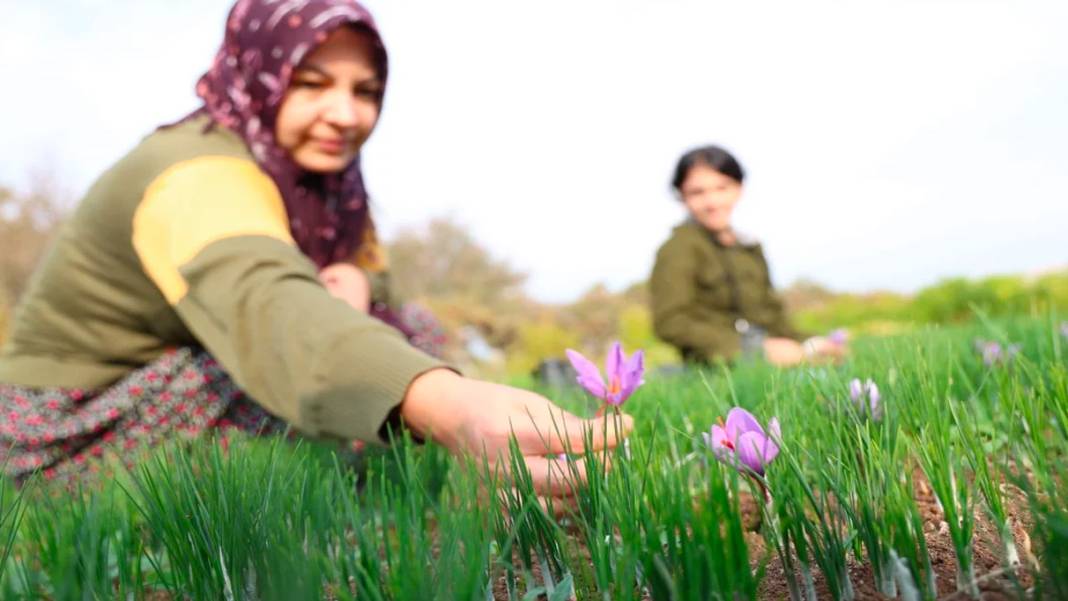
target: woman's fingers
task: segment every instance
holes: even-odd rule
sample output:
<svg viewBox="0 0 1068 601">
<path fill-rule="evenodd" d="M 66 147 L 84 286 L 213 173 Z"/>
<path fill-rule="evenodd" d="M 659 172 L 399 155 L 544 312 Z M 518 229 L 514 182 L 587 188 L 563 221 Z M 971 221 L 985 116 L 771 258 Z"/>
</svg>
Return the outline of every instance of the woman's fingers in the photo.
<svg viewBox="0 0 1068 601">
<path fill-rule="evenodd" d="M 529 471 L 534 490 L 541 496 L 565 497 L 574 495 L 587 482 L 587 464 L 582 458 L 571 459 L 554 457 L 528 456 L 524 458 L 526 466 Z"/>
<path fill-rule="evenodd" d="M 549 496 L 561 498 L 575 496 L 586 483 L 588 476 L 588 463 L 581 457 L 572 458 L 564 457 L 548 457 L 535 455 L 522 457 L 527 473 L 521 477 L 529 477 L 534 492 L 541 496 Z M 514 485 L 516 477 L 512 463 L 508 461 L 499 461 L 490 467 L 494 477 L 501 487 Z M 600 458 L 600 469 L 611 469 L 611 458 L 607 454 Z"/>
<path fill-rule="evenodd" d="M 482 481 L 479 486 L 477 494 L 481 504 L 488 507 L 493 503 L 492 495 L 496 495 L 497 509 L 509 517 L 513 517 L 510 508 L 521 508 L 526 501 L 520 489 L 501 483 L 497 486 L 491 487 L 489 483 Z M 547 514 L 557 518 L 573 513 L 577 510 L 577 498 L 573 496 L 567 497 L 558 497 L 543 495 L 534 495 L 541 509 Z"/>
<path fill-rule="evenodd" d="M 522 452 L 529 455 L 543 454 L 582 453 L 586 448 L 588 430 L 590 434 L 591 452 L 614 448 L 633 430 L 633 419 L 629 415 L 610 412 L 600 417 L 584 419 L 568 414 L 548 422 L 535 423 L 529 420 L 525 422 L 513 423 L 513 429 Z"/>
</svg>

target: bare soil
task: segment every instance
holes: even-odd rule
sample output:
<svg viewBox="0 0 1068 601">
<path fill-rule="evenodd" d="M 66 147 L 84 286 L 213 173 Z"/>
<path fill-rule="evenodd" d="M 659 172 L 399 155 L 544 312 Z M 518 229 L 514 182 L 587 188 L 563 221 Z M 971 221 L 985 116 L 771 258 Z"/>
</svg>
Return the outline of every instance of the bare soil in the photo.
<svg viewBox="0 0 1068 601">
<path fill-rule="evenodd" d="M 1031 586 L 1029 573 L 1021 566 L 1014 575 L 1004 568 L 1003 549 L 997 530 L 977 502 L 976 511 L 976 526 L 973 547 L 975 569 L 982 601 L 1010 601 L 1022 599 L 1021 591 Z M 934 571 L 939 601 L 965 601 L 968 597 L 956 591 L 956 558 L 949 531 L 934 495 L 921 474 L 917 474 L 915 497 L 924 520 L 925 538 Z M 1006 504 L 1013 523 L 1014 537 L 1021 560 L 1025 563 L 1033 557 L 1027 532 L 1031 524 L 1025 497 L 1017 490 L 1010 487 Z M 755 568 L 765 552 L 764 540 L 756 531 L 760 526 L 760 509 L 752 497 L 743 496 L 741 500 L 742 520 L 747 530 L 747 539 Z M 789 600 L 788 580 L 782 565 L 775 557 L 767 563 L 767 570 L 758 597 L 762 601 Z M 876 590 L 871 566 L 852 560 L 849 570 L 856 601 L 890 601 Z M 831 600 L 832 596 L 821 574 L 814 567 L 814 578 L 818 598 Z M 495 582 L 494 599 L 501 601 L 508 600 L 504 576 L 499 576 Z M 578 532 L 569 534 L 577 546 L 583 546 Z M 533 571 L 537 582 L 541 582 L 539 569 L 535 566 Z"/>
</svg>

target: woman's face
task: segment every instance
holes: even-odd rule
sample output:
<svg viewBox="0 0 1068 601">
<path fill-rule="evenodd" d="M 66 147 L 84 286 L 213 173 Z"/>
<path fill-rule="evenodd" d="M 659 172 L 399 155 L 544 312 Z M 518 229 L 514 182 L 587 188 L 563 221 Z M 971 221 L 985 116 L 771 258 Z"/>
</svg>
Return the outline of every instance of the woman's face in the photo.
<svg viewBox="0 0 1068 601">
<path fill-rule="evenodd" d="M 716 232 L 724 231 L 730 228 L 732 213 L 742 193 L 742 185 L 735 180 L 705 165 L 697 164 L 690 168 L 679 190 L 681 198 L 689 211 L 693 219 L 709 230 Z"/>
<path fill-rule="evenodd" d="M 301 168 L 314 172 L 329 173 L 342 171 L 349 166 L 374 128 L 378 117 L 383 86 L 376 71 L 374 43 L 370 34 L 343 26 L 335 31 L 303 60 L 293 73 L 289 87 L 280 105 L 275 127 L 276 141 Z"/>
</svg>

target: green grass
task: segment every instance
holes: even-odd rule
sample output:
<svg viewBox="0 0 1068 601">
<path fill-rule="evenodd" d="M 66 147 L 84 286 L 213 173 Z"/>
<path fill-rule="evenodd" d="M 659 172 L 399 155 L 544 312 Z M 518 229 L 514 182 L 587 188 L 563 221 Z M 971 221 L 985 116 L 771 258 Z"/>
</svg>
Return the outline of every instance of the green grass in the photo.
<svg viewBox="0 0 1068 601">
<path fill-rule="evenodd" d="M 755 599 L 772 566 L 786 566 L 791 597 L 811 599 L 820 577 L 834 599 L 851 599 L 861 584 L 907 599 L 935 599 L 936 583 L 914 490 L 916 478 L 928 482 L 944 512 L 958 567 L 958 590 L 973 593 L 976 519 L 988 519 L 1002 538 L 997 547 L 1006 566 L 1018 560 L 1031 577 L 1017 592 L 1047 599 L 1068 598 L 1068 468 L 1068 345 L 1053 319 L 1020 318 L 947 329 L 929 329 L 894 338 L 857 340 L 851 360 L 840 366 L 780 370 L 758 363 L 671 377 L 650 376 L 625 408 L 637 419 L 628 452 L 575 454 L 588 463 L 589 484 L 575 487 L 577 502 L 564 519 L 551 519 L 542 509 L 520 464 L 508 484 L 484 476 L 485 464 L 454 459 L 438 448 L 402 438 L 390 448 L 370 453 L 358 472 L 323 445 L 279 440 L 236 440 L 225 453 L 215 442 L 162 449 L 131 474 L 79 494 L 51 494 L 35 482 L 20 491 L 0 486 L 0 595 L 5 599 L 135 599 L 166 592 L 174 599 L 429 599 L 487 601 L 496 593 L 516 600 L 537 599 Z M 703 446 L 701 433 L 736 404 L 753 412 L 763 424 L 776 415 L 783 426 L 782 450 L 763 480 L 770 492 L 759 532 L 746 534 L 741 498 L 765 498 L 755 481 L 720 462 Z M 883 392 L 883 418 L 877 422 L 856 410 L 847 395 L 851 377 L 872 378 Z M 1010 491 L 1022 491 L 1031 515 L 1029 535 L 1040 567 L 1011 541 Z M 976 337 L 1023 344 L 1021 355 L 1010 365 L 985 367 L 972 346 Z M 567 408 L 588 415 L 597 408 L 578 391 L 553 394 Z M 871 583 L 852 582 L 849 565 L 870 564 Z"/>
</svg>

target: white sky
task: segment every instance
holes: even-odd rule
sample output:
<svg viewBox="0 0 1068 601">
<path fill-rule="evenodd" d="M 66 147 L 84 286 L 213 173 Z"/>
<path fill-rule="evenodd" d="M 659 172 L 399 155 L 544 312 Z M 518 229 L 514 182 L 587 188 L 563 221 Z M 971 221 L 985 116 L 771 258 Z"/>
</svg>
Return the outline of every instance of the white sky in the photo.
<svg viewBox="0 0 1068 601">
<path fill-rule="evenodd" d="M 494 252 L 530 274 L 528 290 L 540 300 L 571 300 L 596 281 L 618 288 L 647 276 L 656 249 L 683 214 L 667 188 L 673 164 L 682 151 L 699 143 L 718 142 L 736 152 L 751 176 L 738 215 L 739 227 L 763 239 L 778 284 L 806 276 L 843 290 L 911 290 L 945 276 L 1038 270 L 1068 262 L 1068 2 L 949 0 L 866 2 L 718 2 L 706 0 L 547 0 L 535 3 L 500 0 L 368 0 L 391 53 L 391 80 L 381 124 L 364 151 L 365 172 L 385 234 L 445 213 L 457 218 Z M 154 127 L 196 107 L 193 85 L 217 49 L 230 0 L 53 0 L 42 2 L 0 0 L 0 183 L 23 185 L 29 172 L 47 168 L 78 192 Z"/>
</svg>

